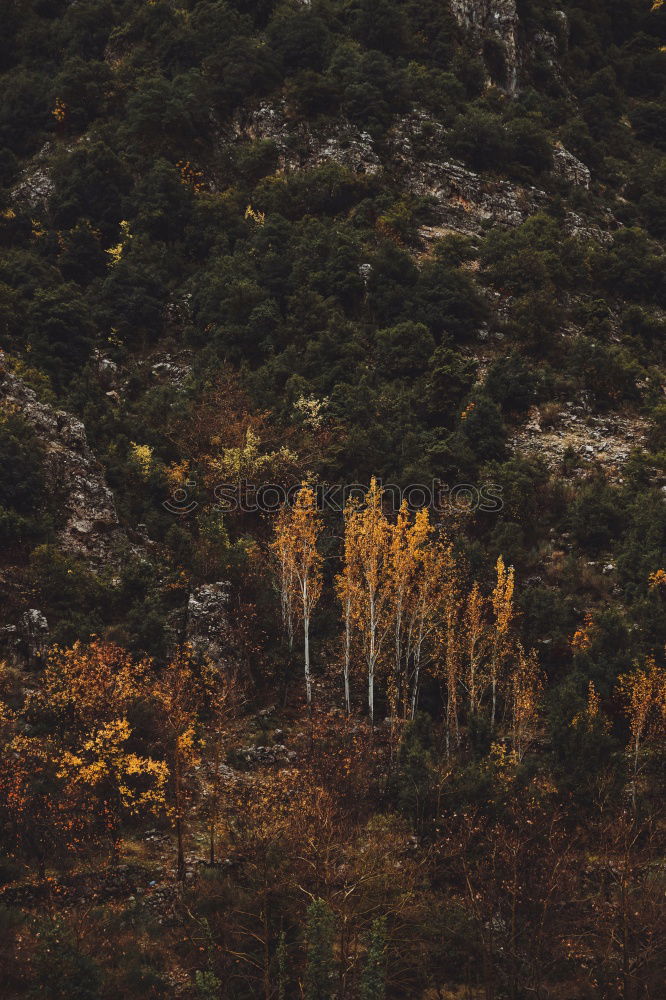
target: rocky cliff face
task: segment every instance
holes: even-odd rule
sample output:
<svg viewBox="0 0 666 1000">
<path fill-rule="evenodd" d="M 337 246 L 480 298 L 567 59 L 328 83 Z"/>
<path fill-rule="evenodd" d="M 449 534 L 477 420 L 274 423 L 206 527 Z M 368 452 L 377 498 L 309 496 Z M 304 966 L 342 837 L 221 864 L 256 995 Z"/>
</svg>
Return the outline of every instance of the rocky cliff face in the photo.
<svg viewBox="0 0 666 1000">
<path fill-rule="evenodd" d="M 35 392 L 18 377 L 3 367 L 0 357 L 0 398 L 4 404 L 15 408 L 34 429 L 45 449 L 45 468 L 49 489 L 62 498 L 63 525 L 58 532 L 58 541 L 64 551 L 84 559 L 94 568 L 119 565 L 121 548 L 127 548 L 127 538 L 119 524 L 112 493 L 106 482 L 101 468 L 88 444 L 83 423 L 72 415 L 39 401 Z"/>
<path fill-rule="evenodd" d="M 414 195 L 430 198 L 441 229 L 433 235 L 449 230 L 471 235 L 480 233 L 488 222 L 501 226 L 516 226 L 545 206 L 547 199 L 545 193 L 534 187 L 527 187 L 473 172 L 462 163 L 446 154 L 446 130 L 423 114 L 416 111 L 396 123 L 391 132 L 393 166 L 404 188 Z M 429 148 L 431 154 L 426 160 L 418 151 L 424 147 Z"/>
<path fill-rule="evenodd" d="M 295 119 L 289 116 L 286 101 L 278 103 L 264 102 L 254 109 L 236 118 L 232 126 L 220 137 L 223 145 L 241 145 L 253 140 L 271 140 L 277 148 L 279 155 L 279 166 L 282 171 L 291 171 L 319 166 L 328 162 L 334 162 L 355 173 L 372 175 L 381 171 L 381 162 L 374 150 L 371 136 L 347 121 L 341 119 L 325 131 L 319 130 L 303 119 Z"/>
<path fill-rule="evenodd" d="M 498 74 L 489 67 L 489 75 L 497 77 L 492 81 L 503 86 L 511 95 L 518 90 L 521 55 L 518 36 L 519 28 L 519 20 L 515 0 L 451 0 L 451 10 L 459 25 L 470 33 L 476 39 L 479 54 L 484 54 L 484 44 L 491 40 L 497 44 L 503 56 L 503 74 Z"/>
<path fill-rule="evenodd" d="M 47 204 L 53 192 L 55 187 L 52 177 L 52 158 L 55 152 L 54 143 L 46 143 L 23 171 L 12 191 L 12 196 L 17 205 L 23 205 L 30 209 L 34 209 Z"/>
<path fill-rule="evenodd" d="M 511 446 L 516 452 L 539 458 L 553 471 L 561 469 L 567 453 L 576 464 L 576 471 L 570 475 L 583 478 L 592 465 L 602 468 L 607 479 L 612 482 L 623 482 L 623 468 L 632 450 L 644 450 L 650 423 L 643 417 L 611 412 L 602 416 L 593 414 L 584 397 L 578 401 L 565 402 L 555 415 L 551 414 L 547 424 L 543 421 L 539 409 L 532 408 L 525 423 L 517 429 L 511 440 Z"/>
<path fill-rule="evenodd" d="M 279 169 L 285 174 L 333 162 L 359 175 L 373 175 L 383 170 L 393 177 L 397 186 L 405 192 L 430 199 L 437 224 L 423 228 L 422 237 L 427 241 L 452 231 L 468 235 L 481 234 L 489 223 L 506 227 L 517 226 L 547 205 L 548 195 L 538 188 L 474 172 L 450 155 L 447 149 L 447 128 L 418 109 L 397 120 L 389 133 L 383 163 L 374 150 L 371 136 L 343 119 L 324 132 L 304 121 L 290 118 L 285 102 L 278 104 L 263 103 L 240 119 L 221 138 L 222 144 L 233 145 L 259 139 L 273 141 L 279 152 Z M 589 188 L 590 169 L 560 144 L 553 148 L 553 173 L 574 185 Z M 593 228 L 577 215 L 570 212 L 566 222 L 570 232 Z"/>
<path fill-rule="evenodd" d="M 550 12 L 558 24 L 555 32 L 541 28 L 531 34 L 527 33 L 519 18 L 516 0 L 451 0 L 451 10 L 460 28 L 465 32 L 473 50 L 481 57 L 486 66 L 488 82 L 501 87 L 513 96 L 520 91 L 522 72 L 526 64 L 537 54 L 550 65 L 556 76 L 561 79 L 562 75 L 559 66 L 559 56 L 568 39 L 568 20 L 565 11 L 557 10 Z"/>
<path fill-rule="evenodd" d="M 215 662 L 222 662 L 229 657 L 229 582 L 221 581 L 200 586 L 191 593 L 188 601 L 185 639 L 197 656 Z"/>
<path fill-rule="evenodd" d="M 49 644 L 49 625 L 42 612 L 35 608 L 24 611 L 16 624 L 0 628 L 0 649 L 4 657 L 15 667 L 33 669 L 43 663 Z"/>
</svg>

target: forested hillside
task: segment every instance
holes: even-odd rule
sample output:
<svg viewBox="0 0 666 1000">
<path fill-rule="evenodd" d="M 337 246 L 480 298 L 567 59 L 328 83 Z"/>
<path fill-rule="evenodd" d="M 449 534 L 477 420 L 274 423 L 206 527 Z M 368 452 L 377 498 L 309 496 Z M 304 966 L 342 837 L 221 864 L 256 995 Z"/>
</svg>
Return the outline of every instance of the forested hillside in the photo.
<svg viewBox="0 0 666 1000">
<path fill-rule="evenodd" d="M 245 1000 L 661 1000 L 666 978 L 666 502 L 666 5 L 652 0 L 344 0 L 3 0 L 0 63 L 0 987 L 2 998 Z"/>
</svg>

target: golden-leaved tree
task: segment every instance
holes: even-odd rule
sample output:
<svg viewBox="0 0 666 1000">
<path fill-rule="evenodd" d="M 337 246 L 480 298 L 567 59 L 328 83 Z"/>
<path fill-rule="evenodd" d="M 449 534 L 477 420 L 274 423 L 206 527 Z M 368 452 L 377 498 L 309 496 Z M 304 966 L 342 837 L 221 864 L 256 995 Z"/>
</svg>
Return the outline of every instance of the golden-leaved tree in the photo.
<svg viewBox="0 0 666 1000">
<path fill-rule="evenodd" d="M 88 644 L 77 642 L 69 649 L 54 647 L 50 653 L 37 699 L 43 707 L 61 717 L 62 721 L 75 728 L 85 730 L 102 722 L 124 717 L 133 705 L 146 695 L 146 680 L 149 663 L 145 660 L 136 661 L 127 651 L 112 643 L 95 640 Z"/>
<path fill-rule="evenodd" d="M 320 598 L 322 586 L 322 556 L 318 549 L 318 543 L 322 530 L 321 517 L 317 507 L 316 494 L 312 488 L 303 482 L 292 507 L 284 507 L 278 515 L 272 549 L 277 560 L 283 619 L 290 634 L 294 616 L 301 619 L 303 625 L 304 665 L 307 705 L 311 706 L 312 694 L 310 655 L 310 628 L 313 612 Z"/>
<path fill-rule="evenodd" d="M 123 815 L 158 814 L 164 810 L 166 802 L 165 793 L 169 772 L 166 762 L 139 755 L 130 749 L 132 732 L 127 719 L 118 719 L 98 726 L 74 751 L 65 751 L 60 759 L 57 776 L 71 788 L 80 789 L 83 800 L 87 802 L 91 793 L 97 800 L 103 824 L 111 842 L 114 859 L 118 856 L 120 826 Z"/>
<path fill-rule="evenodd" d="M 366 671 L 369 717 L 374 722 L 376 680 L 383 677 L 391 721 L 415 716 L 422 679 L 425 673 L 439 683 L 445 706 L 447 748 L 461 743 L 464 723 L 485 713 L 491 734 L 496 728 L 499 705 L 511 728 L 510 738 L 518 755 L 524 754 L 536 716 L 541 678 L 534 651 L 525 653 L 516 640 L 514 599 L 514 571 L 500 555 L 496 563 L 496 578 L 492 591 L 486 596 L 476 580 L 466 584 L 451 543 L 426 507 L 411 512 L 404 502 L 393 521 L 384 512 L 382 487 L 373 477 L 363 501 L 350 497 L 344 512 L 344 540 L 340 571 L 334 581 L 342 613 L 344 698 L 347 715 L 351 710 L 351 677 L 356 663 Z M 280 590 L 283 624 L 290 637 L 296 617 L 303 620 L 307 700 L 311 702 L 309 635 L 311 616 L 322 589 L 322 559 L 317 547 L 322 527 L 312 488 L 303 483 L 293 508 L 284 508 L 278 516 L 272 548 Z"/>
<path fill-rule="evenodd" d="M 637 785 L 641 755 L 642 751 L 649 745 L 663 748 L 666 742 L 666 672 L 650 657 L 644 666 L 620 677 L 618 687 L 630 728 L 630 739 L 629 748 L 631 756 L 633 777 L 632 784 L 632 797 L 634 808 L 636 807 Z"/>
<path fill-rule="evenodd" d="M 190 647 L 183 647 L 156 678 L 152 688 L 152 696 L 157 706 L 161 721 L 167 759 L 170 765 L 172 802 L 170 811 L 173 818 L 177 841 L 177 873 L 179 880 L 185 877 L 185 829 L 192 790 L 189 781 L 199 757 L 197 747 L 196 730 L 201 692 L 200 678 L 196 674 Z"/>
<path fill-rule="evenodd" d="M 373 476 L 363 506 L 350 499 L 345 512 L 346 566 L 347 577 L 341 586 L 348 588 L 349 617 L 360 638 L 367 670 L 369 718 L 374 722 L 374 693 L 375 679 L 384 645 L 392 624 L 391 605 L 392 590 L 390 552 L 391 527 L 382 509 L 382 490 Z"/>
<path fill-rule="evenodd" d="M 355 570 L 353 562 L 355 555 L 355 547 L 353 542 L 351 526 L 346 518 L 344 540 L 344 546 L 341 572 L 335 577 L 335 587 L 342 610 L 344 627 L 343 648 L 343 671 L 345 706 L 348 716 L 351 712 L 350 679 L 352 650 L 353 619 L 352 614 Z"/>
<path fill-rule="evenodd" d="M 475 581 L 466 599 L 463 626 L 463 637 L 464 653 L 466 661 L 466 677 L 465 684 L 467 692 L 469 712 L 470 716 L 475 716 L 478 710 L 480 698 L 483 690 L 483 678 L 481 674 L 481 668 L 484 662 L 488 644 L 488 636 L 485 619 L 485 609 L 486 601 L 481 592 L 478 582 Z"/>
<path fill-rule="evenodd" d="M 511 649 L 511 626 L 514 615 L 513 599 L 514 585 L 514 567 L 506 567 L 501 554 L 496 563 L 497 580 L 492 595 L 493 622 L 490 637 L 490 670 L 491 706 L 490 727 L 492 732 L 495 727 L 498 690 L 502 680 L 502 673 Z"/>
<path fill-rule="evenodd" d="M 416 512 L 411 533 L 411 556 L 413 587 L 410 595 L 405 669 L 408 683 L 411 687 L 409 702 L 412 719 L 416 713 L 421 676 L 424 669 L 433 668 L 442 654 L 442 639 L 444 635 L 453 642 L 458 640 L 451 629 L 451 610 L 455 604 L 457 595 L 456 568 L 451 545 L 436 536 L 427 509 Z"/>
<path fill-rule="evenodd" d="M 511 678 L 510 696 L 511 704 L 511 737 L 514 753 L 518 761 L 522 761 L 531 739 L 537 719 L 539 704 L 543 689 L 543 675 L 539 667 L 537 655 L 533 649 L 527 653 L 519 642 L 515 650 L 515 658 Z"/>
</svg>

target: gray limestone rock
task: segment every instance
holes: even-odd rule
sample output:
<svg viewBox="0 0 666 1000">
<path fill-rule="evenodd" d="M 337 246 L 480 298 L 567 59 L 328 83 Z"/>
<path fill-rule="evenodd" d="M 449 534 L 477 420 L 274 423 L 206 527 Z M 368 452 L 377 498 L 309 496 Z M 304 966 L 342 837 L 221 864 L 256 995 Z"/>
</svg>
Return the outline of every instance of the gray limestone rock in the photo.
<svg viewBox="0 0 666 1000">
<path fill-rule="evenodd" d="M 186 629 L 186 639 L 196 655 L 217 662 L 226 659 L 228 645 L 229 615 L 229 583 L 225 581 L 201 585 L 190 594 L 187 610 Z"/>
<path fill-rule="evenodd" d="M 0 401 L 16 408 L 34 430 L 45 450 L 45 473 L 49 490 L 60 498 L 64 523 L 59 530 L 58 541 L 63 551 L 85 559 L 94 569 L 107 565 L 116 566 L 120 558 L 119 550 L 128 541 L 119 524 L 113 496 L 106 482 L 103 471 L 88 444 L 84 424 L 72 415 L 40 401 L 34 391 L 25 384 L 23 380 L 4 368 L 0 357 Z"/>
</svg>

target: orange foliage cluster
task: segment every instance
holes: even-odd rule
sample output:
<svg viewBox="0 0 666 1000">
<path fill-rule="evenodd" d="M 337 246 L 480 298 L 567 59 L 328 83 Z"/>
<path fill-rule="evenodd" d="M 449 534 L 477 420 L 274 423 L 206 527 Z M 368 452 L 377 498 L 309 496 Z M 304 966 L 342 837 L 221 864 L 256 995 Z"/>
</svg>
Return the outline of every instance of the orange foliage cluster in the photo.
<svg viewBox="0 0 666 1000">
<path fill-rule="evenodd" d="M 35 859 L 41 870 L 46 861 L 105 841 L 117 857 L 122 821 L 160 816 L 172 821 L 177 834 L 179 873 L 184 873 L 184 826 L 189 800 L 190 779 L 199 760 L 200 713 L 205 697 L 212 731 L 225 714 L 223 694 L 229 688 L 214 665 L 195 666 L 187 648 L 161 669 L 147 659 L 137 660 L 115 644 L 96 640 L 87 645 L 78 642 L 69 649 L 53 647 L 37 688 L 28 694 L 19 712 L 0 702 L 0 734 L 3 742 L 0 758 L 0 820 L 15 847 Z"/>
</svg>

